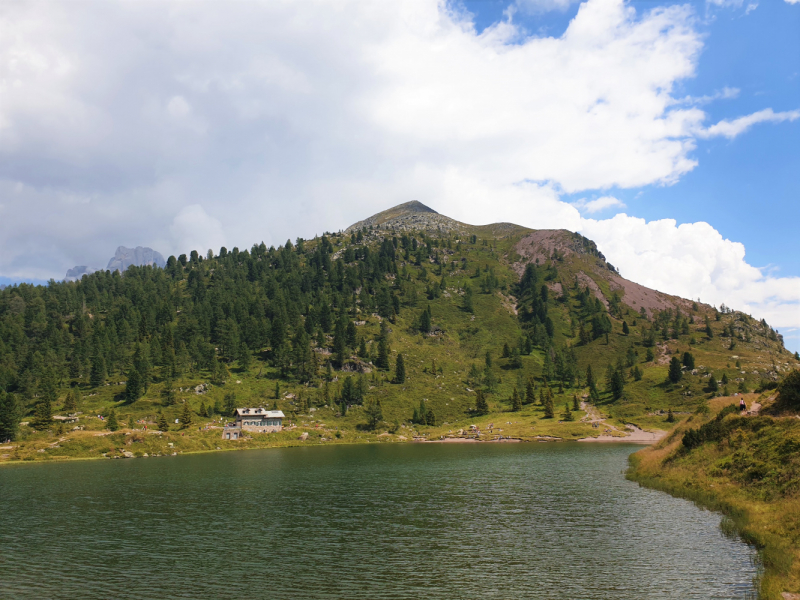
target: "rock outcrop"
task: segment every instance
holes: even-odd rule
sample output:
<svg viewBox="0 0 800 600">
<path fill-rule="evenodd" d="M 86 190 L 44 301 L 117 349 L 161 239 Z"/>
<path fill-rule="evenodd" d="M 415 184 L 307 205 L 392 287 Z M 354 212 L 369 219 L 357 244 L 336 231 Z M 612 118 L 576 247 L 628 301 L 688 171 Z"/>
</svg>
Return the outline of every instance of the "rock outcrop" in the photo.
<svg viewBox="0 0 800 600">
<path fill-rule="evenodd" d="M 110 259 L 106 269 L 111 271 L 116 270 L 123 272 L 130 266 L 146 266 L 150 265 L 162 268 L 166 265 L 165 260 L 159 252 L 155 251 L 148 247 L 137 246 L 136 248 L 129 248 L 121 246 L 117 248 L 114 258 Z"/>
</svg>

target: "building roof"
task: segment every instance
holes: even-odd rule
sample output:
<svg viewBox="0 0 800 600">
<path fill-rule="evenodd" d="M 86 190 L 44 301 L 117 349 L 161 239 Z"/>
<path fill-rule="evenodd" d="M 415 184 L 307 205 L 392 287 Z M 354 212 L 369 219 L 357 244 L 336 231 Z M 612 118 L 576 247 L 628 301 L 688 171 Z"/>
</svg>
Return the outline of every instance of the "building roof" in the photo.
<svg viewBox="0 0 800 600">
<path fill-rule="evenodd" d="M 241 417 L 252 417 L 275 418 L 286 418 L 283 412 L 279 410 L 268 410 L 261 408 L 236 408 L 236 416 Z"/>
</svg>

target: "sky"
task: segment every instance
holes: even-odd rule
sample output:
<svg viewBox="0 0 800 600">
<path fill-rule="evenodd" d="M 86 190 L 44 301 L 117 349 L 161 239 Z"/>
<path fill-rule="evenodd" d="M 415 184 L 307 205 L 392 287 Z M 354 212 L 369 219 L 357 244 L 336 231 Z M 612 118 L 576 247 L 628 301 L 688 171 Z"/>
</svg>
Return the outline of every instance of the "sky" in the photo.
<svg viewBox="0 0 800 600">
<path fill-rule="evenodd" d="M 118 245 L 151 247 L 165 255 L 279 243 L 338 229 L 401 202 L 418 199 L 441 213 L 474 225 L 506 220 L 534 228 L 567 228 L 593 239 L 623 276 L 662 291 L 744 311 L 780 329 L 790 350 L 800 349 L 800 253 L 796 251 L 800 201 L 800 0 L 698 0 L 687 2 L 600 0 L 468 0 L 237 2 L 183 0 L 172 2 L 8 2 L 0 5 L 0 282 L 59 279 L 74 265 L 104 266 Z"/>
</svg>

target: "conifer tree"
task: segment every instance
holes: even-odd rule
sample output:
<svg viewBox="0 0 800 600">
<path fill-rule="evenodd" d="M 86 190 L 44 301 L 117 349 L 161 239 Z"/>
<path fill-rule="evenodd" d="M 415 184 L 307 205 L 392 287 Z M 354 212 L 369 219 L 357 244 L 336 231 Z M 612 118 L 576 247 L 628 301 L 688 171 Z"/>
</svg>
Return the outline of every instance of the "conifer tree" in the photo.
<svg viewBox="0 0 800 600">
<path fill-rule="evenodd" d="M 613 372 L 610 383 L 610 389 L 613 399 L 617 400 L 621 398 L 624 390 L 625 381 L 623 371 L 619 368 L 613 370 Z"/>
<path fill-rule="evenodd" d="M 566 421 L 574 421 L 574 416 L 571 410 L 570 409 L 569 403 L 565 403 L 565 411 L 563 416 L 563 420 Z"/>
<path fill-rule="evenodd" d="M 544 418 L 555 418 L 554 407 L 554 401 L 552 392 L 549 386 L 546 390 L 544 397 Z"/>
<path fill-rule="evenodd" d="M 99 354 L 95 354 L 92 359 L 90 375 L 90 383 L 91 387 L 98 387 L 103 385 L 107 376 L 105 359 Z"/>
<path fill-rule="evenodd" d="M 140 375 L 138 371 L 135 367 L 132 367 L 128 374 L 124 395 L 127 402 L 132 403 L 139 399 L 142 395 L 142 384 Z"/>
<path fill-rule="evenodd" d="M 599 398 L 599 394 L 596 388 L 596 384 L 591 365 L 588 365 L 586 372 L 586 384 L 589 389 L 590 393 L 590 397 L 596 402 Z"/>
<path fill-rule="evenodd" d="M 489 413 L 489 409 L 488 404 L 482 390 L 478 389 L 476 392 L 476 413 L 479 415 L 485 415 Z"/>
<path fill-rule="evenodd" d="M 6 392 L 0 389 L 0 442 L 13 441 L 17 438 L 19 430 L 19 424 L 22 410 L 15 394 Z"/>
<path fill-rule="evenodd" d="M 238 360 L 241 371 L 246 372 L 249 370 L 251 364 L 252 356 L 249 348 L 245 342 L 242 342 L 239 351 Z"/>
<path fill-rule="evenodd" d="M 373 430 L 377 428 L 380 423 L 383 419 L 383 415 L 381 402 L 379 398 L 374 399 L 370 398 L 367 403 L 366 409 L 365 410 L 368 421 L 369 428 Z"/>
<path fill-rule="evenodd" d="M 274 396 L 275 400 L 280 399 L 280 382 L 276 381 L 275 385 Z"/>
<path fill-rule="evenodd" d="M 67 393 L 63 406 L 63 410 L 68 413 L 73 413 L 77 411 L 77 403 L 74 394 L 72 390 Z"/>
<path fill-rule="evenodd" d="M 712 374 L 709 380 L 708 387 L 709 391 L 713 392 L 717 392 L 719 389 L 719 385 L 716 379 L 713 374 Z"/>
<path fill-rule="evenodd" d="M 226 392 L 224 396 L 223 403 L 223 407 L 224 413 L 228 416 L 234 416 L 236 409 L 236 397 L 234 392 Z"/>
<path fill-rule="evenodd" d="M 432 409 L 428 409 L 425 416 L 425 423 L 430 426 L 435 426 L 437 423 L 436 415 Z"/>
<path fill-rule="evenodd" d="M 628 335 L 630 331 L 629 332 L 629 327 L 626 321 L 623 321 L 622 328 L 623 334 Z"/>
<path fill-rule="evenodd" d="M 382 335 L 378 343 L 378 354 L 376 362 L 376 367 L 381 370 L 388 371 L 390 367 L 389 362 L 389 350 L 388 343 Z"/>
<path fill-rule="evenodd" d="M 522 409 L 522 405 L 520 397 L 516 385 L 513 390 L 511 401 L 512 407 L 512 411 L 517 412 Z"/>
<path fill-rule="evenodd" d="M 473 291 L 468 281 L 464 286 L 463 306 L 464 310 L 469 313 L 474 313 L 474 304 Z"/>
<path fill-rule="evenodd" d="M 190 408 L 189 403 L 185 401 L 184 403 L 182 412 L 180 420 L 181 428 L 185 429 L 189 427 L 192 423 L 192 416 Z"/>
<path fill-rule="evenodd" d="M 169 424 L 167 419 L 161 409 L 159 409 L 157 421 L 157 425 L 160 431 L 165 432 L 169 430 Z"/>
<path fill-rule="evenodd" d="M 199 411 L 199 416 L 204 417 L 208 417 L 206 406 L 204 401 L 201 401 L 201 405 Z"/>
<path fill-rule="evenodd" d="M 672 357 L 670 362 L 668 374 L 668 378 L 671 383 L 676 384 L 682 379 L 683 373 L 682 375 L 681 361 L 676 357 Z"/>
<path fill-rule="evenodd" d="M 397 384 L 401 384 L 405 382 L 405 376 L 406 378 L 405 370 L 403 354 L 399 353 L 396 360 L 395 371 L 395 375 L 394 382 Z"/>
<path fill-rule="evenodd" d="M 111 408 L 108 415 L 106 425 L 107 429 L 113 432 L 118 430 L 120 428 L 115 409 Z"/>
<path fill-rule="evenodd" d="M 580 410 L 580 406 L 577 394 L 573 394 L 573 411 L 577 411 Z"/>
<path fill-rule="evenodd" d="M 175 404 L 177 400 L 176 393 L 171 379 L 166 379 L 163 385 L 162 392 L 162 403 L 166 406 L 171 406 Z"/>
<path fill-rule="evenodd" d="M 431 320 L 430 305 L 429 307 L 423 310 L 420 316 L 419 325 L 419 331 L 424 334 L 430 333 L 431 329 Z"/>
<path fill-rule="evenodd" d="M 527 404 L 531 404 L 535 403 L 535 395 L 533 379 L 529 378 L 526 385 L 525 402 Z"/>
<path fill-rule="evenodd" d="M 53 422 L 52 417 L 52 403 L 49 394 L 44 394 L 36 405 L 34 412 L 34 416 L 31 422 L 31 426 L 35 429 L 39 430 L 46 429 L 52 426 Z"/>
</svg>

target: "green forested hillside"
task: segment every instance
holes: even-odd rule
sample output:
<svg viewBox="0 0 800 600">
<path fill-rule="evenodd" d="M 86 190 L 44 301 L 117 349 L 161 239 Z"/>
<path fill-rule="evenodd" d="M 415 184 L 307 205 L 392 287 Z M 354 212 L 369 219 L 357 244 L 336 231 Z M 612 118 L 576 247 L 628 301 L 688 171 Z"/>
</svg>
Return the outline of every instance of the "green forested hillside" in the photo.
<svg viewBox="0 0 800 600">
<path fill-rule="evenodd" d="M 403 205 L 343 232 L 269 248 L 264 245 L 168 258 L 166 268 L 132 267 L 124 273 L 97 272 L 76 282 L 6 288 L 0 296 L 0 438 L 17 440 L 1 457 L 10 459 L 115 453 L 116 437 L 86 435 L 117 426 L 129 433 L 144 426 L 179 429 L 186 450 L 221 447 L 223 441 L 205 425 L 220 425 L 236 406 L 278 406 L 299 426 L 319 425 L 320 437 L 332 441 L 392 439 L 447 435 L 473 424 L 502 423 L 503 435 L 527 439 L 540 435 L 572 439 L 599 434 L 576 408 L 584 398 L 609 418 L 609 424 L 667 428 L 666 412 L 690 412 L 714 394 L 770 387 L 797 362 L 769 326 L 746 315 L 660 294 L 622 279 L 590 240 L 566 231 L 531 231 L 508 223 L 474 228 L 415 205 Z M 52 415 L 79 414 L 81 452 L 69 450 L 69 437 L 55 445 L 72 427 L 53 423 Z M 250 442 L 254 444 L 288 443 L 298 437 L 290 432 Z"/>
</svg>

